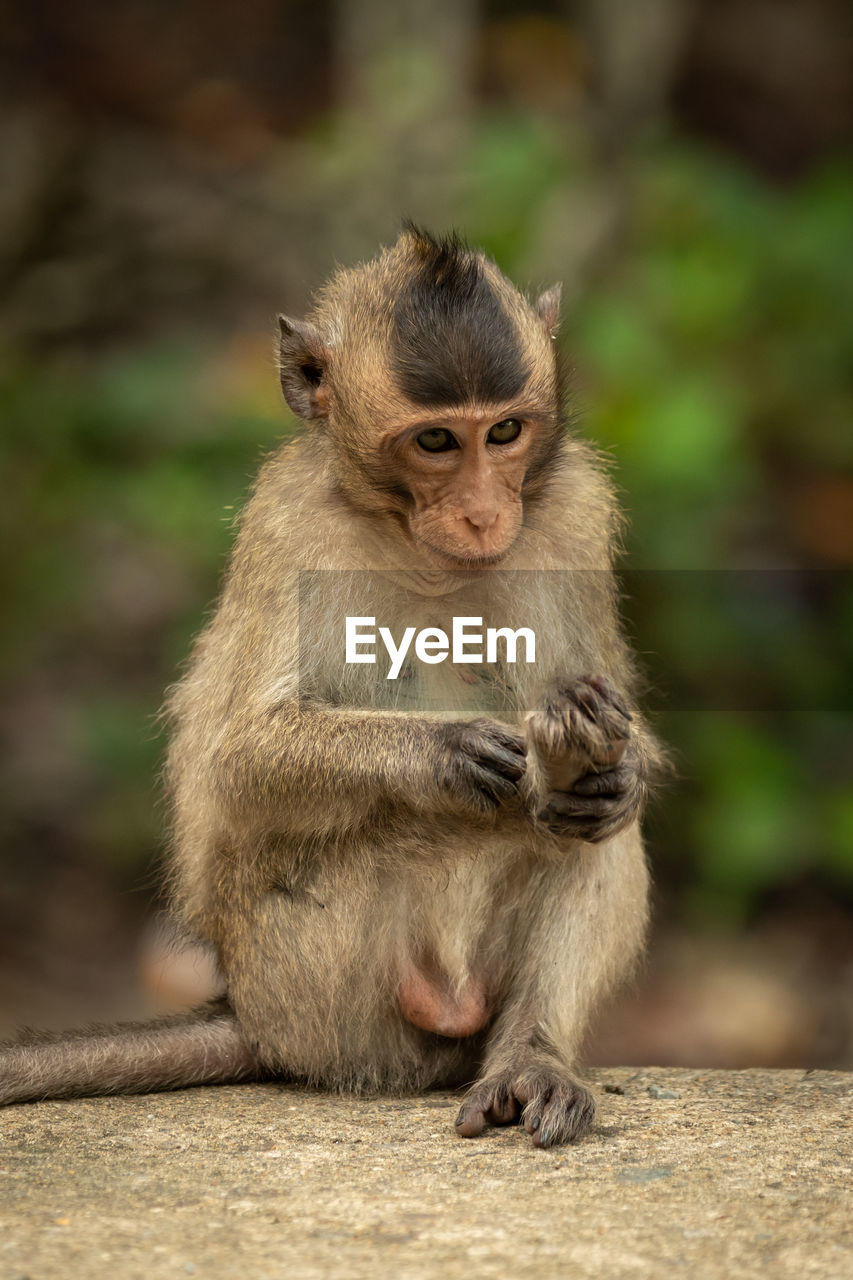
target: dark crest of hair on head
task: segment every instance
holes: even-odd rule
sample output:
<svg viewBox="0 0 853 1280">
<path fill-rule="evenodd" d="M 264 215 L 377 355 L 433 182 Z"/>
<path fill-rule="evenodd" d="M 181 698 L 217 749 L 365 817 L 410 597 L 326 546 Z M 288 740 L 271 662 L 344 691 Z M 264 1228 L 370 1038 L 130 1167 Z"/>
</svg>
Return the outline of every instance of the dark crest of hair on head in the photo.
<svg viewBox="0 0 853 1280">
<path fill-rule="evenodd" d="M 391 366 L 401 390 L 412 401 L 426 406 L 449 407 L 470 401 L 508 401 L 519 393 L 529 374 L 518 332 L 485 274 L 482 257 L 468 249 L 456 234 L 437 240 L 408 221 L 403 226 L 411 238 L 415 257 L 409 282 L 394 304 Z"/>
</svg>

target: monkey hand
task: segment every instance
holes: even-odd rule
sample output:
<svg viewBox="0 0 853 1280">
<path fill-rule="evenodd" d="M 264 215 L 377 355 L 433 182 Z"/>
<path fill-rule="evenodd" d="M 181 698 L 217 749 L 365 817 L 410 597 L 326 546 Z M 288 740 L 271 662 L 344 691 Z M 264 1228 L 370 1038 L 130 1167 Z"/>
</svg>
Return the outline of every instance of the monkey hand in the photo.
<svg viewBox="0 0 853 1280">
<path fill-rule="evenodd" d="M 516 1070 L 506 1070 L 491 1074 L 476 1082 L 466 1095 L 456 1121 L 456 1133 L 467 1138 L 479 1136 L 486 1125 L 502 1125 L 520 1123 L 532 1137 L 534 1146 L 543 1148 L 574 1141 L 585 1133 L 594 1121 L 596 1109 L 594 1097 L 587 1088 L 562 1067 L 538 1065 Z"/>
<path fill-rule="evenodd" d="M 528 749 L 530 780 L 528 785 L 537 820 L 555 835 L 592 842 L 602 841 L 617 833 L 638 816 L 645 792 L 636 749 L 630 738 L 631 715 L 619 694 L 605 677 L 594 675 L 571 681 L 557 681 L 546 692 L 539 707 L 527 716 Z"/>
<path fill-rule="evenodd" d="M 508 727 L 487 719 L 469 721 L 442 724 L 442 746 L 438 776 L 439 783 L 444 793 L 467 810 L 486 813 L 519 796 L 518 784 L 525 771 L 525 743 L 522 735 Z"/>
</svg>

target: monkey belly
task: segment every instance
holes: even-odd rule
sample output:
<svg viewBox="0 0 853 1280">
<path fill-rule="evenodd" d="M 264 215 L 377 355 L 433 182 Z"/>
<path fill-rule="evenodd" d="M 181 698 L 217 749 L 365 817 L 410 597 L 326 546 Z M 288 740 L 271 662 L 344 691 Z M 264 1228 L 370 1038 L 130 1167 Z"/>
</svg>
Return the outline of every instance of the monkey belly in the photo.
<svg viewBox="0 0 853 1280">
<path fill-rule="evenodd" d="M 419 1029 L 450 1038 L 464 1038 L 478 1033 L 489 1023 L 492 1011 L 484 983 L 473 977 L 468 979 L 459 991 L 451 990 L 446 981 L 424 969 L 411 967 L 401 979 L 397 994 L 399 1008 L 404 1018 Z"/>
</svg>

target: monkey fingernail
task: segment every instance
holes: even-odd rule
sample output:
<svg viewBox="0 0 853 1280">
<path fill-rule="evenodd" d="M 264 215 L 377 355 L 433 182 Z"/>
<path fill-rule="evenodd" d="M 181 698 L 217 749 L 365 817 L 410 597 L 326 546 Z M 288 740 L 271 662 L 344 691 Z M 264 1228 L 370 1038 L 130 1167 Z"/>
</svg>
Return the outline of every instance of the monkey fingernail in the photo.
<svg viewBox="0 0 853 1280">
<path fill-rule="evenodd" d="M 533 1121 L 531 1125 L 531 1131 L 535 1133 L 540 1127 L 541 1121 L 541 1117 L 536 1116 Z"/>
</svg>

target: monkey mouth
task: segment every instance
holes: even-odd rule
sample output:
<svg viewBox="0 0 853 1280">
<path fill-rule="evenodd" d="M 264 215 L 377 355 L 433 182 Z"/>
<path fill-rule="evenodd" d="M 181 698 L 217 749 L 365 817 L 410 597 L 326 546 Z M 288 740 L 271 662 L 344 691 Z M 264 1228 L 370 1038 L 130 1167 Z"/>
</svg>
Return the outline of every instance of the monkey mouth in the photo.
<svg viewBox="0 0 853 1280">
<path fill-rule="evenodd" d="M 508 553 L 508 549 L 502 551 L 488 554 L 472 555 L 463 558 L 458 562 L 469 568 L 486 568 L 495 566 L 503 561 Z"/>
<path fill-rule="evenodd" d="M 436 562 L 436 566 L 445 569 L 474 571 L 496 567 L 507 558 L 517 539 L 517 534 L 509 539 L 505 545 L 490 551 L 483 551 L 472 548 L 463 551 L 458 545 L 452 550 L 442 546 L 437 542 L 432 541 L 421 533 L 410 530 L 410 535 L 415 545 L 420 547 L 430 558 Z"/>
<path fill-rule="evenodd" d="M 504 548 L 499 551 L 488 553 L 478 553 L 474 552 L 462 554 L 452 553 L 424 542 L 424 546 L 432 556 L 440 560 L 443 568 L 462 570 L 475 570 L 495 567 L 505 559 L 511 547 Z"/>
</svg>

